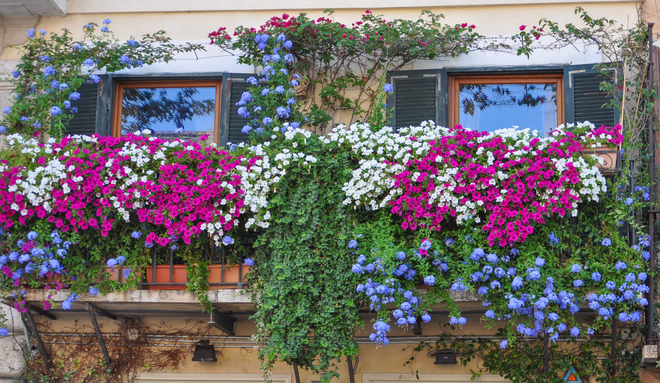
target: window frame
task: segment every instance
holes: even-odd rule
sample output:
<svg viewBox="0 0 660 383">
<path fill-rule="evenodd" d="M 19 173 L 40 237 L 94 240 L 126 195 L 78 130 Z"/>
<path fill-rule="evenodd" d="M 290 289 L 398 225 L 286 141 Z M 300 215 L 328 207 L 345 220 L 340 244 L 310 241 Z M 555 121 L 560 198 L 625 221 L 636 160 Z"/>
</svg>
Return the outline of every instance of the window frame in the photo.
<svg viewBox="0 0 660 383">
<path fill-rule="evenodd" d="M 137 79 L 115 78 L 113 103 L 111 132 L 113 137 L 121 137 L 121 125 L 123 106 L 123 93 L 124 89 L 146 88 L 168 88 L 191 87 L 216 87 L 215 101 L 213 141 L 216 145 L 220 142 L 222 111 L 222 92 L 223 78 L 213 79 L 193 79 L 189 78 L 181 79 L 146 79 L 144 77 Z"/>
<path fill-rule="evenodd" d="M 494 73 L 483 72 L 476 74 L 452 73 L 448 73 L 448 87 L 447 104 L 448 126 L 457 126 L 460 122 L 460 93 L 459 89 L 460 85 L 467 84 L 471 85 L 478 84 L 513 84 L 536 83 L 555 83 L 557 86 L 557 126 L 565 123 L 566 119 L 566 100 L 564 86 L 564 73 L 518 73 L 512 71 L 503 73 L 502 72 Z"/>
</svg>

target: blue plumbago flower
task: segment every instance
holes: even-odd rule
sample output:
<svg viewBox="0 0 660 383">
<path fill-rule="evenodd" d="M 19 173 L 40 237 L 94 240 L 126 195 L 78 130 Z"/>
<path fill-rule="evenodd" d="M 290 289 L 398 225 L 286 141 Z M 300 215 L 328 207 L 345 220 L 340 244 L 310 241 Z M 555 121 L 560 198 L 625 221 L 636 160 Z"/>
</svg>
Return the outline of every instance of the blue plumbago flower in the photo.
<svg viewBox="0 0 660 383">
<path fill-rule="evenodd" d="M 43 62 L 48 62 L 52 59 L 48 56 L 44 55 L 38 55 L 39 59 Z"/>
<path fill-rule="evenodd" d="M 104 25 L 107 25 L 111 23 L 111 20 L 109 19 L 105 19 L 103 22 Z"/>
<path fill-rule="evenodd" d="M 125 256 L 119 256 L 117 257 L 116 258 L 116 263 L 119 264 L 123 264 L 126 260 Z"/>
<path fill-rule="evenodd" d="M 284 94 L 285 91 L 284 87 L 280 85 L 275 88 L 275 92 L 277 92 L 281 94 Z"/>
<path fill-rule="evenodd" d="M 292 54 L 288 53 L 284 55 L 284 58 L 285 62 L 290 63 L 292 63 L 294 60 L 294 58 Z"/>
<path fill-rule="evenodd" d="M 299 84 L 299 82 L 298 81 L 294 79 L 295 80 L 291 80 L 290 83 L 293 87 L 297 87 Z"/>
<path fill-rule="evenodd" d="M 583 281 L 579 279 L 578 279 L 573 282 L 574 287 L 578 288 L 582 286 L 583 285 Z"/>
<path fill-rule="evenodd" d="M 49 77 L 47 76 L 55 75 L 55 70 L 50 66 L 48 66 L 44 68 L 44 77 Z"/>
<path fill-rule="evenodd" d="M 12 71 L 12 76 L 15 78 L 19 78 L 21 76 L 21 72 L 17 70 L 13 70 L 15 71 Z"/>
<path fill-rule="evenodd" d="M 50 110 L 51 115 L 54 116 L 60 115 L 62 112 L 61 108 L 57 106 L 53 106 Z"/>
<path fill-rule="evenodd" d="M 643 273 L 638 274 L 638 279 L 643 282 L 647 279 L 647 274 L 642 272 Z"/>
<path fill-rule="evenodd" d="M 24 263 L 30 260 L 31 258 L 30 254 L 22 254 L 19 258 L 19 260 L 17 260 L 21 263 Z"/>
<path fill-rule="evenodd" d="M 65 101 L 64 102 L 64 107 L 68 109 L 69 108 L 71 107 L 71 102 L 67 100 Z"/>
<path fill-rule="evenodd" d="M 393 85 L 388 83 L 383 86 L 383 90 L 387 93 L 392 93 L 393 91 Z"/>
<path fill-rule="evenodd" d="M 499 259 L 496 254 L 489 253 L 486 257 L 489 262 L 493 263 L 497 263 L 499 260 Z"/>
<path fill-rule="evenodd" d="M 249 125 L 244 125 L 244 126 L 241 130 L 242 133 L 244 134 L 248 134 L 252 129 L 253 128 Z"/>
<path fill-rule="evenodd" d="M 78 108 L 77 107 L 73 107 L 72 109 L 71 107 L 71 113 L 76 113 L 78 112 Z"/>
<path fill-rule="evenodd" d="M 626 263 L 622 262 L 623 261 L 618 261 L 615 266 L 615 268 L 618 272 L 619 271 L 623 269 L 626 269 L 627 267 Z"/>
<path fill-rule="evenodd" d="M 94 83 L 99 83 L 100 81 L 101 80 L 99 76 L 93 74 L 89 76 L 90 81 Z"/>
<path fill-rule="evenodd" d="M 142 233 L 139 231 L 134 231 L 133 233 L 132 231 L 131 237 L 135 239 L 139 239 L 141 237 Z"/>
<path fill-rule="evenodd" d="M 59 84 L 59 89 L 61 90 L 65 90 L 69 89 L 69 88 L 68 84 L 64 83 L 60 83 L 62 84 Z"/>
<path fill-rule="evenodd" d="M 578 272 L 582 271 L 582 265 L 577 264 L 573 264 L 571 267 L 571 271 L 574 273 L 580 273 Z"/>
<path fill-rule="evenodd" d="M 294 129 L 298 129 L 300 125 L 298 122 L 293 122 L 289 125 Z"/>
<path fill-rule="evenodd" d="M 286 75 L 287 73 L 288 75 L 288 71 L 284 68 L 283 68 L 278 71 Z M 278 57 L 279 59 L 279 55 L 277 55 Z"/>
<path fill-rule="evenodd" d="M 493 310 L 487 310 L 484 316 L 491 319 L 495 319 L 496 316 Z"/>
<path fill-rule="evenodd" d="M 286 37 L 282 32 L 276 39 L 277 42 L 284 42 L 286 41 Z"/>
<path fill-rule="evenodd" d="M 543 267 L 545 264 L 545 260 L 543 258 L 537 257 L 535 261 L 535 265 L 538 267 Z"/>
<path fill-rule="evenodd" d="M 426 322 L 424 323 L 429 323 L 431 320 L 432 319 L 430 315 L 426 312 L 424 312 L 424 313 L 421 317 L 422 321 Z"/>
<path fill-rule="evenodd" d="M 578 327 L 574 327 L 570 329 L 570 335 L 573 337 L 578 337 L 580 333 L 580 329 Z"/>
<path fill-rule="evenodd" d="M 429 250 L 431 248 L 432 244 L 430 241 L 426 240 L 425 240 L 421 243 L 420 248 L 424 250 Z"/>
<path fill-rule="evenodd" d="M 44 35 L 48 32 L 46 30 L 42 29 L 40 29 L 39 32 L 43 35 Z"/>
<path fill-rule="evenodd" d="M 362 254 L 358 256 L 357 260 L 358 264 L 362 265 L 366 260 L 366 257 Z"/>
<path fill-rule="evenodd" d="M 38 234 L 34 231 L 30 231 L 27 235 L 27 239 L 31 241 L 33 241 L 37 239 L 38 238 Z"/>
<path fill-rule="evenodd" d="M 642 306 L 644 306 L 648 305 L 648 300 L 645 298 L 641 298 L 640 301 L 639 301 Z"/>
<path fill-rule="evenodd" d="M 70 310 L 71 308 L 71 301 L 67 299 L 62 302 L 62 309 L 65 310 Z"/>
<path fill-rule="evenodd" d="M 83 66 L 93 66 L 95 63 L 93 59 L 89 58 L 88 58 L 83 61 Z"/>
<path fill-rule="evenodd" d="M 486 274 L 491 274 L 493 270 L 492 266 L 488 265 L 487 265 L 483 267 L 482 272 Z"/>
<path fill-rule="evenodd" d="M 641 254 L 644 260 L 647 261 L 649 260 L 650 256 L 650 252 L 646 251 L 642 251 Z"/>
<path fill-rule="evenodd" d="M 498 281 L 492 281 L 490 285 L 492 289 L 499 289 L 501 287 L 501 283 Z"/>
<path fill-rule="evenodd" d="M 516 276 L 513 280 L 511 284 L 512 288 L 515 290 L 523 286 L 523 279 L 518 276 Z"/>
<path fill-rule="evenodd" d="M 279 118 L 288 118 L 290 114 L 289 109 L 281 106 L 276 108 L 276 113 Z"/>
<path fill-rule="evenodd" d="M 626 283 L 627 282 L 634 282 L 636 279 L 636 275 L 634 273 L 630 273 L 625 276 Z"/>
<path fill-rule="evenodd" d="M 4 114 L 9 114 L 11 111 L 12 110 L 11 107 L 8 106 L 4 108 L 3 111 Z"/>
<path fill-rule="evenodd" d="M 351 240 L 350 242 L 349 240 L 348 247 L 351 248 L 356 248 L 358 244 L 359 243 L 355 240 Z"/>
<path fill-rule="evenodd" d="M 428 276 L 427 275 L 424 279 L 424 284 L 431 286 L 432 286 L 435 284 L 436 280 L 434 276 L 432 275 Z"/>
<path fill-rule="evenodd" d="M 107 266 L 113 268 L 117 265 L 117 263 L 116 259 L 112 258 L 110 258 L 106 263 Z"/>
<path fill-rule="evenodd" d="M 91 286 L 90 285 L 89 292 L 92 297 L 96 297 L 99 292 L 99 289 L 93 286 Z"/>
<path fill-rule="evenodd" d="M 57 251 L 57 255 L 63 258 L 65 258 L 65 257 L 68 253 L 66 249 L 58 249 Z"/>
<path fill-rule="evenodd" d="M 239 107 L 241 108 L 238 108 L 237 112 L 239 115 L 240 116 L 244 118 L 248 118 L 250 115 L 249 111 L 248 111 L 247 107 L 243 106 Z"/>
<path fill-rule="evenodd" d="M 567 328 L 567 326 L 563 323 L 559 323 L 561 324 L 557 325 L 557 330 L 560 332 L 564 332 Z"/>
<path fill-rule="evenodd" d="M 591 279 L 596 282 L 600 281 L 602 276 L 601 275 L 599 272 L 593 272 L 591 275 Z"/>
<path fill-rule="evenodd" d="M 255 129 L 255 131 L 258 135 L 262 135 L 264 133 L 264 129 L 262 127 L 258 127 L 260 128 Z"/>
<path fill-rule="evenodd" d="M 455 240 L 451 238 L 447 238 L 446 240 L 445 238 L 445 242 L 446 246 L 450 247 L 451 246 L 455 243 Z"/>
<path fill-rule="evenodd" d="M 266 96 L 270 91 L 268 88 L 264 88 L 261 92 L 261 94 L 262 96 Z"/>
<path fill-rule="evenodd" d="M 495 267 L 494 273 L 497 278 L 501 278 L 506 274 L 503 268 L 497 267 L 496 269 Z"/>
<path fill-rule="evenodd" d="M 130 39 L 128 40 L 127 40 L 126 44 L 130 46 L 137 46 L 140 44 L 137 41 Z"/>
<path fill-rule="evenodd" d="M 257 87 L 258 83 L 257 79 L 253 76 L 250 77 L 246 79 L 246 83 L 250 84 Z"/>
<path fill-rule="evenodd" d="M 554 231 L 552 231 L 549 236 L 550 242 L 551 245 L 555 245 L 559 243 L 559 239 L 555 236 Z"/>
<path fill-rule="evenodd" d="M 512 268 L 514 267 L 507 269 L 507 275 L 512 276 L 513 276 L 517 275 L 517 271 L 516 268 Z"/>
<path fill-rule="evenodd" d="M 34 38 L 36 30 L 35 28 L 31 28 L 30 30 L 29 28 L 27 35 L 28 33 L 28 37 L 32 39 L 33 38 Z"/>
<path fill-rule="evenodd" d="M 283 47 L 289 50 L 292 49 L 292 45 L 293 45 L 291 41 L 290 40 L 283 42 Z"/>
<path fill-rule="evenodd" d="M 51 259 L 50 261 L 49 259 L 49 266 L 53 269 L 59 269 L 60 265 L 59 261 L 55 259 Z"/>
<path fill-rule="evenodd" d="M 88 31 L 93 29 L 94 27 L 94 26 L 90 24 L 87 24 L 83 26 L 84 31 L 85 30 L 89 30 Z"/>
<path fill-rule="evenodd" d="M 266 126 L 272 123 L 273 121 L 273 119 L 269 117 L 264 117 L 263 120 L 263 124 Z"/>
<path fill-rule="evenodd" d="M 485 256 L 485 253 L 483 249 L 479 248 L 475 248 L 475 250 L 471 253 L 470 258 L 471 260 L 478 261 L 481 257 Z"/>
<path fill-rule="evenodd" d="M 554 313 L 550 313 L 549 315 L 548 313 L 548 318 L 553 321 L 557 321 L 559 318 L 558 314 Z"/>
<path fill-rule="evenodd" d="M 0 134 L 5 134 L 7 131 L 5 126 L 0 126 Z"/>
<path fill-rule="evenodd" d="M 502 349 L 506 349 L 508 345 L 508 340 L 504 339 L 506 340 L 503 340 L 500 344 L 500 348 Z"/>
<path fill-rule="evenodd" d="M 76 101 L 80 99 L 81 94 L 77 92 L 73 92 L 69 95 L 69 99 L 73 101 Z"/>
<path fill-rule="evenodd" d="M 251 258 L 245 258 L 244 262 L 245 264 L 245 265 L 249 266 L 253 266 L 255 263 L 255 261 Z"/>
<path fill-rule="evenodd" d="M 123 64 L 130 64 L 132 62 L 128 56 L 126 55 L 122 55 L 120 58 L 120 62 Z"/>
<path fill-rule="evenodd" d="M 634 202 L 632 198 L 628 197 L 627 199 L 626 197 L 625 204 L 625 205 L 629 206 L 630 205 L 634 203 L 632 202 Z"/>
<path fill-rule="evenodd" d="M 55 80 L 53 80 L 52 82 L 51 80 L 50 86 L 53 88 L 58 88 L 60 84 L 59 81 Z"/>
<path fill-rule="evenodd" d="M 604 246 L 609 247 L 612 243 L 610 238 L 605 238 L 603 239 L 601 244 Z"/>
<path fill-rule="evenodd" d="M 131 269 L 129 268 L 125 268 L 123 271 L 124 279 L 128 279 L 130 275 L 131 271 Z"/>
<path fill-rule="evenodd" d="M 224 236 L 222 239 L 223 244 L 226 246 L 234 243 L 234 239 L 232 237 L 228 236 Z"/>
<path fill-rule="evenodd" d="M 252 93 L 248 91 L 242 93 L 240 100 L 236 105 L 244 105 L 252 100 Z"/>
<path fill-rule="evenodd" d="M 104 26 L 101 28 L 101 32 L 108 33 L 109 31 L 109 30 L 107 26 Z"/>
</svg>

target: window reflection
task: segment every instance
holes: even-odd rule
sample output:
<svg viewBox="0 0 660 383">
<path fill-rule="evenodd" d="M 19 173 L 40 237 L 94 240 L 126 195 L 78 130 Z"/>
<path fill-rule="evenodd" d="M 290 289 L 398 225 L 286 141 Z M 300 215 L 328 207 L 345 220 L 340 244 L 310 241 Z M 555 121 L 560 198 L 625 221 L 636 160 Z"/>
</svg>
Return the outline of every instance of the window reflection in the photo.
<svg viewBox="0 0 660 383">
<path fill-rule="evenodd" d="M 522 129 L 527 128 L 539 131 L 542 135 L 546 135 L 558 126 L 557 99 L 557 83 L 528 83 L 508 84 L 459 84 L 459 90 L 460 110 L 459 123 L 465 127 L 482 131 L 490 131 L 518 126 Z"/>
<path fill-rule="evenodd" d="M 121 132 L 123 134 L 150 129 L 153 136 L 168 139 L 198 140 L 202 135 L 208 135 L 212 141 L 215 126 L 216 94 L 216 87 L 164 87 L 159 88 L 123 88 Z"/>
</svg>

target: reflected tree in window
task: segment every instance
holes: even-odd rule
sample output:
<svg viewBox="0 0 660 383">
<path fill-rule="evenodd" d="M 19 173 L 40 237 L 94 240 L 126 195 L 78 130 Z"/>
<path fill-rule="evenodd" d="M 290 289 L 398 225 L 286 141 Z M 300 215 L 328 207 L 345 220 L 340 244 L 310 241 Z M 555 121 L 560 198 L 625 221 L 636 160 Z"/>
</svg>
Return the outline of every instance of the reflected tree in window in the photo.
<svg viewBox="0 0 660 383">
<path fill-rule="evenodd" d="M 194 139 L 205 134 L 213 135 L 216 105 L 215 94 L 215 88 L 188 87 L 180 88 L 124 88 L 122 104 L 122 134 L 131 133 L 148 129 L 152 130 L 152 134 L 164 138 L 171 138 L 178 137 L 186 139 Z"/>
<path fill-rule="evenodd" d="M 557 85 L 553 83 L 549 84 L 462 84 L 460 87 L 462 113 L 472 115 L 474 115 L 476 108 L 483 110 L 490 107 L 499 107 L 522 106 L 535 107 L 546 103 L 553 102 L 556 106 L 557 100 Z"/>
</svg>

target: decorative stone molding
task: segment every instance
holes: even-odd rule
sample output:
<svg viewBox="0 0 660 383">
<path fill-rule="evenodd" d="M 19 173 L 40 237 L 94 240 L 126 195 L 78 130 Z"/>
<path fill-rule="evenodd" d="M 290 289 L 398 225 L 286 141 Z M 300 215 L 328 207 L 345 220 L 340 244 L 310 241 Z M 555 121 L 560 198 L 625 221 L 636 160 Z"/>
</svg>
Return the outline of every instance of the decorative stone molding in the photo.
<svg viewBox="0 0 660 383">
<path fill-rule="evenodd" d="M 28 38 L 27 34 L 30 29 L 35 27 L 39 19 L 39 16 L 23 17 L 4 17 L 0 16 L 0 54 L 7 46 L 15 46 L 24 44 Z"/>
</svg>

